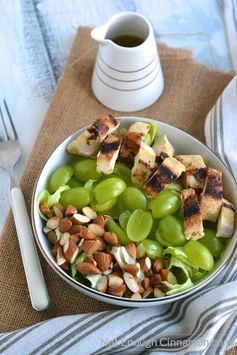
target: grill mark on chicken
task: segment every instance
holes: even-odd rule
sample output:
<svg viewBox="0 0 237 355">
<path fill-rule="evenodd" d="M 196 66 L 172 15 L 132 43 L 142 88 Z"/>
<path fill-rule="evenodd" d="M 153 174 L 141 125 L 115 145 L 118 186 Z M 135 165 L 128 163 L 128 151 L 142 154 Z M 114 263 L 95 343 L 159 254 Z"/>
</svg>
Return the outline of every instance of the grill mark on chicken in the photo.
<svg viewBox="0 0 237 355">
<path fill-rule="evenodd" d="M 111 126 L 113 127 L 117 126 L 118 123 L 117 120 L 110 115 L 106 115 L 94 122 L 90 128 L 88 128 L 88 132 L 90 133 L 90 138 L 89 136 L 88 140 L 94 140 L 98 138 L 98 137 L 102 135 L 102 136 L 106 135 L 106 134 Z"/>
<path fill-rule="evenodd" d="M 159 156 L 156 156 L 156 160 L 155 160 L 157 164 L 162 164 L 163 161 L 168 157 L 170 156 L 166 153 L 165 152 L 161 152 Z"/>
<path fill-rule="evenodd" d="M 191 195 L 184 200 L 184 215 L 185 219 L 188 219 L 196 214 L 200 214 L 200 210 L 198 200 L 193 198 Z"/>
<path fill-rule="evenodd" d="M 107 154 L 117 150 L 120 144 L 120 139 L 117 139 L 119 140 L 109 143 L 108 144 L 106 140 L 102 142 L 101 146 L 101 150 L 100 150 L 102 154 Z"/>
<path fill-rule="evenodd" d="M 134 163 L 134 159 L 138 152 L 140 148 L 142 140 L 143 137 L 141 133 L 133 132 L 128 132 L 123 141 L 118 160 L 122 163 L 123 163 L 131 169 Z"/>
<path fill-rule="evenodd" d="M 208 181 L 206 185 L 205 192 L 205 196 L 209 195 L 210 196 L 216 199 L 222 199 L 223 195 L 222 183 L 222 179 L 221 175 L 211 174 L 209 174 L 208 177 Z"/>
</svg>

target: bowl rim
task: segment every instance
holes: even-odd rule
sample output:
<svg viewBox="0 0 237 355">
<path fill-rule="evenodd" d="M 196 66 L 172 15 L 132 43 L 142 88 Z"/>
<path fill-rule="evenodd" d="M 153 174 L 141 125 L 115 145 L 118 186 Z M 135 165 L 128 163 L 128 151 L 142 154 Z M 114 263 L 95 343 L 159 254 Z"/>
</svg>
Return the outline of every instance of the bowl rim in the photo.
<svg viewBox="0 0 237 355">
<path fill-rule="evenodd" d="M 39 180 L 46 165 L 55 152 L 65 141 L 70 139 L 75 135 L 79 134 L 83 130 L 90 126 L 91 123 L 80 128 L 62 140 L 52 152 L 48 156 L 43 166 L 38 174 L 35 182 L 31 199 L 31 220 L 34 237 L 37 243 L 37 245 L 44 258 L 53 270 L 65 281 L 77 290 L 80 289 L 80 291 L 87 295 L 91 294 L 91 297 L 99 299 L 105 302 L 122 305 L 127 303 L 136 304 L 137 306 L 144 305 L 155 305 L 169 303 L 183 299 L 192 295 L 209 284 L 220 274 L 229 262 L 235 253 L 235 248 L 233 247 L 226 259 L 221 263 L 217 269 L 209 273 L 206 278 L 193 286 L 191 288 L 176 294 L 167 296 L 160 298 L 134 299 L 115 296 L 99 292 L 99 291 L 83 284 L 75 280 L 62 269 L 54 264 L 48 256 L 43 247 L 40 241 L 34 216 L 35 203 L 37 202 L 36 190 L 38 185 Z M 145 122 L 150 122 L 173 128 L 183 133 L 200 144 L 206 149 L 210 151 L 221 164 L 227 172 L 233 183 L 236 184 L 236 181 L 234 177 L 220 157 L 210 148 L 198 139 L 182 129 L 170 124 L 158 120 L 153 118 L 149 118 L 133 115 L 135 116 L 115 116 L 116 119 L 125 120 L 139 120 Z M 235 224 L 235 230 L 232 237 L 234 236 L 237 230 L 237 226 Z"/>
</svg>

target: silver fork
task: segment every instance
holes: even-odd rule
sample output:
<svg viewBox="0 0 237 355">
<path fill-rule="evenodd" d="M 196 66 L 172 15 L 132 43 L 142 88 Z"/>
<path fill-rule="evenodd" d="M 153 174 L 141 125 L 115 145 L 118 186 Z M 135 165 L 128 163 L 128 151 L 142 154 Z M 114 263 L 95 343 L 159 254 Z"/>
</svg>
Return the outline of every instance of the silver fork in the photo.
<svg viewBox="0 0 237 355">
<path fill-rule="evenodd" d="M 41 267 L 34 239 L 22 191 L 20 187 L 17 183 L 14 177 L 14 167 L 19 159 L 21 154 L 21 150 L 14 124 L 5 100 L 3 100 L 5 110 L 3 111 L 0 104 L 0 116 L 2 123 L 4 133 L 4 137 L 0 138 L 0 166 L 7 170 L 11 178 L 10 197 L 12 209 L 16 227 L 19 244 L 23 262 L 27 282 L 31 301 L 33 308 L 40 312 L 48 307 L 49 303 L 49 298 Z M 9 123 L 7 127 L 6 121 Z"/>
</svg>

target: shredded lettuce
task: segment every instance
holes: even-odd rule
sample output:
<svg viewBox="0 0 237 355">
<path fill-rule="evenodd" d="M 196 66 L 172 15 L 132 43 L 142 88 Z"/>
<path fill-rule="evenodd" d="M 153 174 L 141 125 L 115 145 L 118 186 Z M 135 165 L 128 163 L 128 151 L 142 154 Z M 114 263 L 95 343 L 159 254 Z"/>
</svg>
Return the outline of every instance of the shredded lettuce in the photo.
<svg viewBox="0 0 237 355">
<path fill-rule="evenodd" d="M 145 138 L 145 143 L 151 146 L 153 144 L 156 134 L 157 130 L 157 126 L 155 124 L 151 123 L 149 123 L 150 127 L 149 132 L 147 134 Z"/>
<path fill-rule="evenodd" d="M 66 185 L 62 186 L 61 186 L 51 195 L 49 195 L 47 202 L 47 203 L 49 207 L 50 208 L 54 206 L 55 204 L 59 202 L 61 195 L 62 192 L 70 189 L 70 187 Z"/>
<path fill-rule="evenodd" d="M 193 285 L 193 283 L 191 279 L 189 274 L 190 266 L 184 263 L 179 259 L 173 256 L 171 256 L 170 262 L 169 269 L 174 268 L 176 268 L 181 269 L 184 275 L 184 277 L 185 281 L 183 283 L 171 284 L 170 283 L 166 281 L 162 281 L 162 284 L 166 286 L 168 290 L 166 293 L 166 295 L 173 295 L 177 293 L 179 293 L 188 289 L 192 287 Z"/>
<path fill-rule="evenodd" d="M 76 265 L 81 262 L 83 262 L 87 254 L 86 252 L 83 252 L 79 253 L 79 254 L 76 259 L 71 265 L 71 274 L 74 279 L 77 273 Z"/>
<path fill-rule="evenodd" d="M 85 181 L 84 188 L 85 188 L 89 190 L 93 190 L 95 182 L 97 182 L 97 180 L 93 180 L 92 179 L 88 180 L 86 183 Z"/>
<path fill-rule="evenodd" d="M 197 270 L 198 270 L 198 267 L 194 265 L 189 261 L 187 256 L 185 252 L 183 251 L 182 247 L 172 247 L 170 246 L 164 250 L 163 253 L 165 255 L 169 255 L 173 256 L 181 261 L 186 264 L 191 266 L 193 268 Z"/>
</svg>

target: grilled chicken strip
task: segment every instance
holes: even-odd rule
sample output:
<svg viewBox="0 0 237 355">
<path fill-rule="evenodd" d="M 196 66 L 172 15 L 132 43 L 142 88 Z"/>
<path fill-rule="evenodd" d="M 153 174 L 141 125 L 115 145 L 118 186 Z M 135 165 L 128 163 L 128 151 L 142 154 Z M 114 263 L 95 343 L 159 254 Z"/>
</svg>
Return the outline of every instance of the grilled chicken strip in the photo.
<svg viewBox="0 0 237 355">
<path fill-rule="evenodd" d="M 131 179 L 134 185 L 138 187 L 142 187 L 143 185 L 148 179 L 152 173 L 153 170 L 155 166 L 155 153 L 153 149 L 148 145 L 142 141 L 139 151 L 136 156 L 134 161 L 134 165 L 131 171 Z"/>
<path fill-rule="evenodd" d="M 200 202 L 200 207 L 203 220 L 208 220 L 214 222 L 217 220 L 222 204 L 223 193 L 222 172 L 218 170 L 212 168 L 208 168 L 206 178 L 202 195 Z"/>
<path fill-rule="evenodd" d="M 164 189 L 167 185 L 171 183 L 179 177 L 185 169 L 185 166 L 176 159 L 172 157 L 167 157 L 163 162 L 158 168 L 148 181 L 148 182 L 144 184 L 144 188 L 148 195 L 149 196 L 154 196 L 159 192 Z"/>
<path fill-rule="evenodd" d="M 152 147 L 154 149 L 156 156 L 156 161 L 159 165 L 160 164 L 164 161 L 164 159 L 170 156 L 171 157 L 173 157 L 174 153 L 174 149 L 170 142 L 165 134 L 163 134 L 156 139 Z"/>
<path fill-rule="evenodd" d="M 109 134 L 101 144 L 101 148 L 97 156 L 97 171 L 100 173 L 109 174 L 113 173 L 116 161 L 117 160 L 122 141 L 122 137 L 117 136 L 113 134 Z"/>
<path fill-rule="evenodd" d="M 194 189 L 191 188 L 189 189 L 182 190 L 180 195 L 181 197 L 183 213 L 184 213 L 184 229 L 185 235 L 187 239 L 197 240 L 203 237 L 204 236 L 204 232 L 202 218 L 199 203 Z"/>
<path fill-rule="evenodd" d="M 115 131 L 119 125 L 119 120 L 114 118 L 110 115 L 105 115 L 97 120 L 88 128 L 67 146 L 66 150 L 70 153 L 79 155 L 90 156 L 97 152 L 101 142 L 102 142 L 107 135 Z"/>
<path fill-rule="evenodd" d="M 136 122 L 129 127 L 128 131 L 123 140 L 119 155 L 119 161 L 123 163 L 131 169 L 134 163 L 134 159 L 138 152 L 140 148 L 141 144 L 144 140 L 150 128 L 150 125 L 146 123 L 140 122 Z"/>
<path fill-rule="evenodd" d="M 234 224 L 235 210 L 234 205 L 227 200 L 223 198 L 222 201 L 222 205 L 220 214 L 218 220 L 217 228 L 217 232 L 216 237 L 221 237 L 228 238 L 232 236 L 234 229 Z"/>
<path fill-rule="evenodd" d="M 190 187 L 196 189 L 202 189 L 204 186 L 206 175 L 207 169 L 202 157 L 199 155 L 177 155 L 176 158 L 178 160 L 183 164 L 185 165 L 186 170 L 184 176 L 184 184 L 186 188 Z"/>
</svg>

